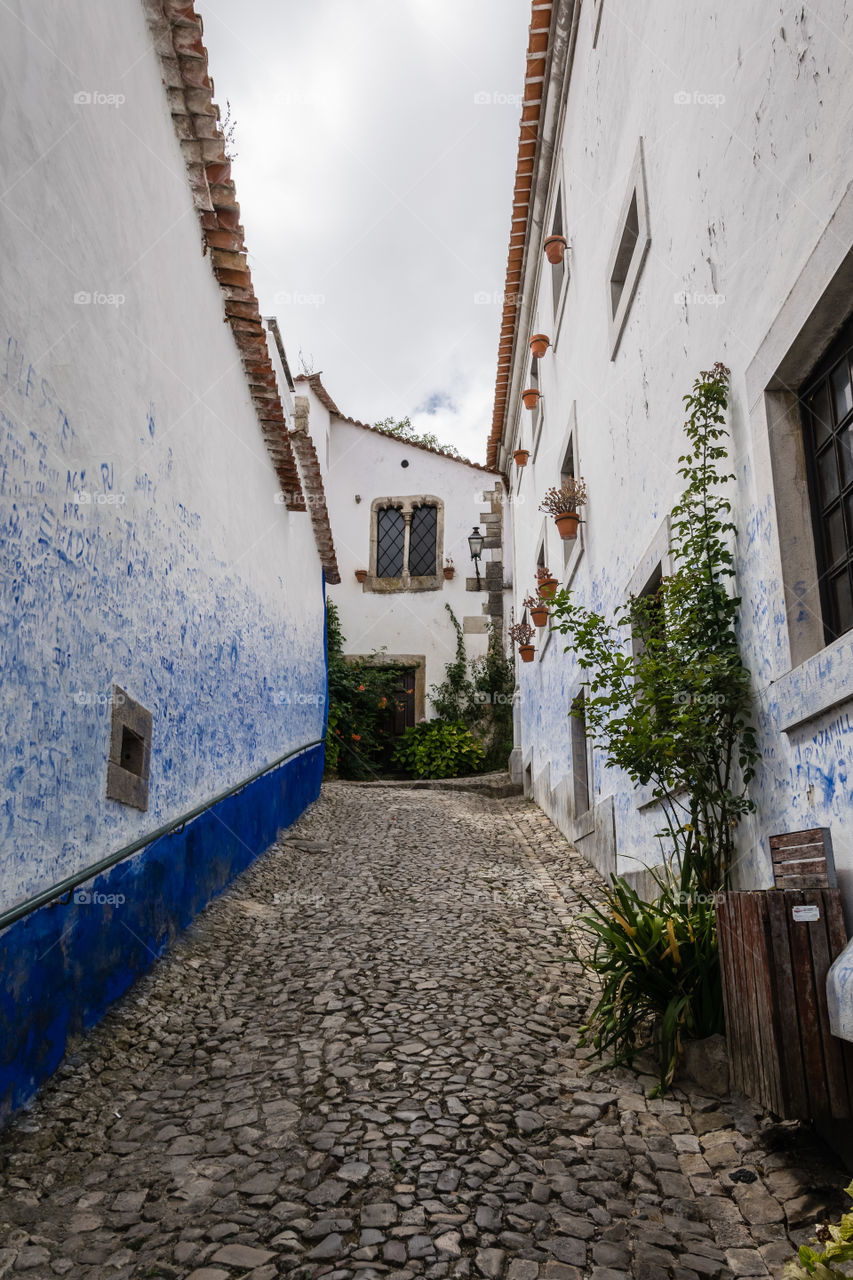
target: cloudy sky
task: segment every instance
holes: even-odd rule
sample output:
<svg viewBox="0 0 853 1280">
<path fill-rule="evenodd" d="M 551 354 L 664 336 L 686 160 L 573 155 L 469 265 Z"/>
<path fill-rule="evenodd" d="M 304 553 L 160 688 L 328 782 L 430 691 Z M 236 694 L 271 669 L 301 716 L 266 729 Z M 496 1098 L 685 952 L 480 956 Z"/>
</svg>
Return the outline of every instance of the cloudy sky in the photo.
<svg viewBox="0 0 853 1280">
<path fill-rule="evenodd" d="M 530 7 L 529 0 L 286 0 L 200 0 L 217 101 L 231 104 L 237 154 L 233 167 L 255 285 L 263 314 L 277 314 L 294 374 L 302 362 L 317 372 L 344 413 L 368 422 L 404 416 L 482 462 L 491 415 Z"/>
</svg>

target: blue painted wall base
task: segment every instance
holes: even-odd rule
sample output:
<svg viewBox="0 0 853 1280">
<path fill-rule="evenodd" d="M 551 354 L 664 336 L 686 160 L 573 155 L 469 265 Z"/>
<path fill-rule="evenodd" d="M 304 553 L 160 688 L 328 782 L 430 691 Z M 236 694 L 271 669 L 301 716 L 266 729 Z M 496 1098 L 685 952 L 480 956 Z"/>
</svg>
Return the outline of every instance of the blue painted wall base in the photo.
<svg viewBox="0 0 853 1280">
<path fill-rule="evenodd" d="M 0 1127 L 31 1098 L 62 1061 L 68 1040 L 96 1023 L 108 1008 L 167 948 L 174 937 L 235 877 L 274 841 L 279 831 L 293 823 L 320 792 L 325 750 L 319 745 L 288 761 L 202 814 L 181 830 L 164 837 L 75 892 L 70 902 L 43 907 L 0 934 Z"/>
</svg>

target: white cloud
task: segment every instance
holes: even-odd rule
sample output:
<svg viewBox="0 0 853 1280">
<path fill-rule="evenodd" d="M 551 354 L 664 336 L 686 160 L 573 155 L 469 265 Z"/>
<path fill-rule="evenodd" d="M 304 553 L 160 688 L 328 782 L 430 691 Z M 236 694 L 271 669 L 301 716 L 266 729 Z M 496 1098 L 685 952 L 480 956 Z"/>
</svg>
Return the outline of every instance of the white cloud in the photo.
<svg viewBox="0 0 853 1280">
<path fill-rule="evenodd" d="M 490 425 L 501 308 L 475 299 L 503 290 L 520 110 L 507 102 L 477 103 L 477 94 L 503 99 L 522 92 L 529 0 L 317 0 L 308 7 L 267 0 L 200 0 L 218 102 L 230 100 L 236 123 L 237 156 L 234 172 L 256 289 L 264 313 L 277 312 L 292 365 L 300 348 L 308 352 L 344 412 L 366 421 L 408 415 L 481 462 Z M 451 394 L 453 405 L 422 416 L 414 410 L 436 392 Z M 275 295 L 289 295 L 291 302 L 276 304 Z"/>
</svg>

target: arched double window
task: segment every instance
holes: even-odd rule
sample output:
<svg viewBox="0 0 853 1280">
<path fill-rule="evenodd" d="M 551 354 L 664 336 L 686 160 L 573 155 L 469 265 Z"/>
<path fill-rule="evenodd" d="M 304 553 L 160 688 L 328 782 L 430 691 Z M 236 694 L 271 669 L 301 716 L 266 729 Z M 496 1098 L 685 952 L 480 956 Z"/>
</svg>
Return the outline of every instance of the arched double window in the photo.
<svg viewBox="0 0 853 1280">
<path fill-rule="evenodd" d="M 367 585 L 375 591 L 439 589 L 443 580 L 441 565 L 443 533 L 443 505 L 439 499 L 425 495 L 419 497 L 378 499 L 373 503 L 372 514 L 370 572 Z"/>
</svg>

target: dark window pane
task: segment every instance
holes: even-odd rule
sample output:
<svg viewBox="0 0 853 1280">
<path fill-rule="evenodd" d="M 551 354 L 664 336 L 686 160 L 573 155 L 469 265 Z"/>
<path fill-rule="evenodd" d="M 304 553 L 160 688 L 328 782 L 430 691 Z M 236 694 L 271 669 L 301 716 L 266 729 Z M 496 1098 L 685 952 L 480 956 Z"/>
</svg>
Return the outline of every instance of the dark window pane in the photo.
<svg viewBox="0 0 853 1280">
<path fill-rule="evenodd" d="M 829 565 L 833 565 L 837 562 L 846 558 L 847 550 L 842 510 L 839 505 L 825 518 L 826 540 Z"/>
<path fill-rule="evenodd" d="M 423 506 L 413 512 L 410 537 L 409 570 L 412 576 L 434 575 L 436 571 L 436 552 L 437 508 L 433 506 Z"/>
<path fill-rule="evenodd" d="M 848 550 L 853 549 L 853 491 L 845 497 L 844 502 L 847 536 L 847 544 Z"/>
<path fill-rule="evenodd" d="M 817 468 L 819 477 L 822 505 L 827 505 L 835 499 L 839 492 L 838 477 L 834 447 L 831 445 L 817 457 Z"/>
<path fill-rule="evenodd" d="M 572 769 L 574 800 L 574 814 L 577 817 L 589 811 L 591 801 L 587 748 L 587 730 L 584 699 L 581 695 L 573 704 L 571 719 L 571 739 Z"/>
<path fill-rule="evenodd" d="M 839 432 L 838 440 L 842 479 L 842 486 L 845 487 L 853 482 L 853 424 L 849 424 Z"/>
<path fill-rule="evenodd" d="M 845 568 L 841 574 L 835 576 L 830 582 L 830 596 L 832 605 L 834 628 L 836 635 L 840 635 L 853 628 L 853 594 L 851 590 L 849 569 Z"/>
<path fill-rule="evenodd" d="M 836 423 L 840 423 L 853 408 L 853 390 L 851 386 L 848 362 L 846 358 L 830 373 L 830 378 Z"/>
<path fill-rule="evenodd" d="M 378 509 L 377 518 L 377 576 L 381 578 L 397 578 L 402 575 L 405 526 L 403 514 L 398 510 L 390 507 Z"/>
<path fill-rule="evenodd" d="M 814 433 L 815 445 L 819 448 L 829 439 L 832 427 L 828 386 L 826 381 L 822 381 L 814 393 L 808 398 L 808 402 L 811 414 Z"/>
</svg>

